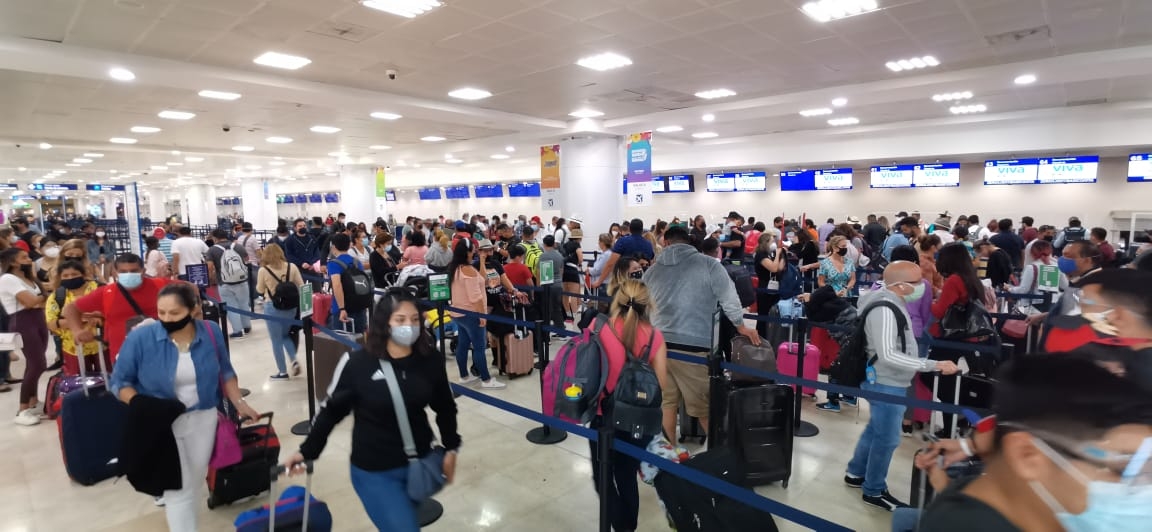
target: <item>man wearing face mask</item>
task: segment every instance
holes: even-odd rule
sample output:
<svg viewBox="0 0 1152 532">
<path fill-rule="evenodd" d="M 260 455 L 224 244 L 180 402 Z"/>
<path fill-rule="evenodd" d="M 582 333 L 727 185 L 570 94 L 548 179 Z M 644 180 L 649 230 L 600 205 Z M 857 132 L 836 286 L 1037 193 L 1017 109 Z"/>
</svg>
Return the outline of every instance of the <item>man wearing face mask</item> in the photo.
<svg viewBox="0 0 1152 532">
<path fill-rule="evenodd" d="M 1095 339 L 1096 335 L 1087 328 L 1080 309 L 1081 281 L 1089 276 L 1100 272 L 1100 255 L 1098 247 L 1088 240 L 1081 240 L 1067 244 L 1057 262 L 1057 266 L 1068 278 L 1072 285 L 1062 295 L 1051 312 L 1033 315 L 1028 318 L 1028 324 L 1045 323 L 1045 330 L 1039 344 L 1044 352 L 1060 352 L 1072 350 L 1086 342 Z"/>
<path fill-rule="evenodd" d="M 927 532 L 1014 532 L 1018 531 L 1123 532 L 1147 530 L 1152 516 L 1152 489 L 1148 453 L 1152 448 L 1152 396 L 1133 381 L 1117 376 L 1080 356 L 1019 357 L 1000 370 L 993 394 L 997 425 L 992 448 L 980 451 L 986 465 L 983 475 L 956 481 L 929 506 L 918 529 Z"/>
<path fill-rule="evenodd" d="M 61 313 L 75 340 L 83 344 L 95 340 L 92 331 L 84 327 L 84 320 L 98 315 L 103 317 L 105 331 L 103 336 L 108 344 L 108 357 L 114 362 L 128 331 L 128 321 L 138 317 L 157 319 L 157 298 L 161 289 L 172 281 L 165 279 L 143 277 L 144 265 L 140 257 L 130 252 L 115 258 L 116 282 L 103 286 L 70 304 L 65 305 Z"/>
<path fill-rule="evenodd" d="M 904 397 L 913 377 L 919 372 L 939 371 L 946 375 L 954 374 L 959 370 L 953 362 L 918 358 L 917 335 L 911 329 L 905 302 L 920 300 L 925 290 L 920 265 L 906 261 L 894 261 L 884 269 L 884 288 L 870 292 L 861 297 L 860 304 L 866 338 L 866 354 L 870 362 L 865 380 L 860 389 Z M 864 503 L 889 511 L 908 506 L 888 492 L 886 480 L 892 456 L 901 442 L 902 422 L 905 405 L 870 400 L 870 418 L 856 445 L 854 454 L 848 465 L 844 481 L 849 487 L 862 488 Z"/>
<path fill-rule="evenodd" d="M 1082 349 L 1094 355 L 1095 360 L 1113 365 L 1127 377 L 1139 383 L 1147 390 L 1152 392 L 1152 273 L 1129 269 L 1111 269 L 1100 271 L 1079 281 L 1075 286 L 1081 289 L 1080 306 L 1082 316 L 1094 331 L 1112 337 L 1089 342 Z"/>
<path fill-rule="evenodd" d="M 306 221 L 298 217 L 294 222 L 294 232 L 284 242 L 284 248 L 287 261 L 299 267 L 304 280 L 313 284 L 313 289 L 318 293 L 324 281 L 323 272 L 315 271 L 313 265 L 321 259 L 322 251 L 320 245 L 321 239 L 308 232 Z"/>
</svg>

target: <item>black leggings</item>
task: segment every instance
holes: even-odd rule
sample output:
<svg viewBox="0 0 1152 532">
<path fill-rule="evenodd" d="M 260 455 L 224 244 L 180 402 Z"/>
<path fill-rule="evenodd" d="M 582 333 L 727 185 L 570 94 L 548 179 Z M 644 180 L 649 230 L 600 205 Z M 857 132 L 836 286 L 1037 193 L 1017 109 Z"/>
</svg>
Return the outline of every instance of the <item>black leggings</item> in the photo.
<svg viewBox="0 0 1152 532">
<path fill-rule="evenodd" d="M 638 472 L 640 461 L 617 451 L 613 451 L 611 468 L 612 480 L 608 483 L 610 520 L 614 531 L 634 531 L 637 527 L 639 509 Z M 594 485 L 601 498 L 606 494 L 599 493 L 600 483 L 598 446 L 597 442 L 589 440 Z M 633 439 L 631 434 L 623 431 L 614 431 L 615 439 L 643 448 L 646 444 Z M 597 429 L 604 423 L 603 418 L 598 416 L 592 421 L 591 428 Z"/>
<path fill-rule="evenodd" d="M 20 389 L 19 400 L 20 404 L 27 404 L 38 397 L 38 384 L 41 376 L 47 368 L 46 355 L 49 333 L 42 309 L 25 309 L 10 315 L 9 332 L 19 333 L 23 342 L 23 352 L 26 362 L 25 371 Z"/>
</svg>

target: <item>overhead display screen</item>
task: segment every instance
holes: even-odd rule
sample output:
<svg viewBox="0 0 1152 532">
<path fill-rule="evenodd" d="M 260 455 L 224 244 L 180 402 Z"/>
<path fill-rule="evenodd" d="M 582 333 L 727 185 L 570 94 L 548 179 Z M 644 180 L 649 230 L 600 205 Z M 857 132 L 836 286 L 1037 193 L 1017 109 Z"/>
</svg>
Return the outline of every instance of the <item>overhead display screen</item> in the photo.
<svg viewBox="0 0 1152 532">
<path fill-rule="evenodd" d="M 707 174 L 706 178 L 707 182 L 707 192 L 735 192 L 735 174 L 731 173 L 725 173 L 723 174 Z"/>
<path fill-rule="evenodd" d="M 1037 182 L 1041 184 L 1056 183 L 1096 183 L 1099 160 L 1098 155 L 1086 156 L 1043 158 L 1039 159 Z"/>
<path fill-rule="evenodd" d="M 308 194 L 297 194 L 295 197 L 295 202 L 299 204 L 304 204 L 308 203 Z"/>
<path fill-rule="evenodd" d="M 832 169 L 793 171 L 785 171 L 780 173 L 781 191 L 847 190 L 851 190 L 853 186 L 853 168 L 836 168 Z"/>
<path fill-rule="evenodd" d="M 665 176 L 653 176 L 651 183 L 652 193 L 663 193 L 667 192 L 665 180 Z M 627 177 L 623 177 L 623 194 L 627 196 L 628 190 Z"/>
<path fill-rule="evenodd" d="M 540 197 L 541 195 L 539 182 L 531 183 L 508 184 L 508 193 L 509 197 Z"/>
<path fill-rule="evenodd" d="M 960 163 L 935 163 L 933 164 L 926 164 L 914 165 L 913 172 L 913 183 L 914 187 L 958 187 L 960 184 Z"/>
<path fill-rule="evenodd" d="M 984 185 L 1035 184 L 1037 179 L 1039 163 L 1039 159 L 1016 159 L 1012 160 L 986 160 L 985 167 Z"/>
<path fill-rule="evenodd" d="M 450 186 L 445 188 L 445 195 L 446 199 L 467 199 L 471 197 L 469 187 L 467 186 Z"/>
<path fill-rule="evenodd" d="M 667 192 L 671 193 L 694 192 L 694 175 L 672 175 L 670 176 L 664 176 L 665 186 Z"/>
<path fill-rule="evenodd" d="M 322 194 L 316 193 L 312 193 L 314 194 L 310 194 L 309 201 L 311 203 L 322 203 L 323 199 Z"/>
<path fill-rule="evenodd" d="M 396 200 L 396 193 L 393 191 L 386 191 L 385 194 L 385 198 L 387 202 L 395 202 Z"/>
<path fill-rule="evenodd" d="M 914 186 L 914 165 L 895 165 L 893 166 L 879 166 L 871 167 L 870 172 L 870 188 L 908 188 Z"/>
<path fill-rule="evenodd" d="M 1132 182 L 1143 182 L 1147 181 L 1152 182 L 1152 154 L 1133 154 L 1129 156 L 1128 176 L 1127 181 Z"/>
<path fill-rule="evenodd" d="M 476 198 L 499 198 L 503 197 L 503 186 L 498 184 L 491 185 L 474 185 L 474 193 Z"/>
<path fill-rule="evenodd" d="M 734 175 L 735 179 L 735 185 L 736 191 L 766 191 L 766 176 L 765 172 L 746 172 L 744 173 L 738 173 Z"/>
<path fill-rule="evenodd" d="M 325 203 L 339 203 L 339 193 L 326 193 L 324 196 Z"/>
<path fill-rule="evenodd" d="M 295 197 L 292 195 L 287 195 L 282 198 L 282 203 L 287 204 L 295 204 Z"/>
<path fill-rule="evenodd" d="M 441 189 L 437 187 L 420 188 L 418 192 L 420 200 L 437 200 L 441 199 Z"/>
</svg>

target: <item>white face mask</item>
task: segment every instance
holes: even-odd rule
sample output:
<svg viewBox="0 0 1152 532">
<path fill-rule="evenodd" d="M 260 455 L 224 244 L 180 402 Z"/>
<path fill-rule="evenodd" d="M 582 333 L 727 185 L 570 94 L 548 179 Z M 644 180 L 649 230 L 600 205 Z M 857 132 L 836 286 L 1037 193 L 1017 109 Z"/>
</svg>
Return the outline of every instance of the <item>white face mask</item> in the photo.
<svg viewBox="0 0 1152 532">
<path fill-rule="evenodd" d="M 105 237 L 105 235 L 106 233 L 102 231 L 98 231 L 94 234 L 98 237 L 101 238 Z"/>
<path fill-rule="evenodd" d="M 43 251 L 44 256 L 48 258 L 55 258 L 59 257 L 60 253 L 59 247 L 49 247 Z"/>
<path fill-rule="evenodd" d="M 419 329 L 414 326 L 392 326 L 390 339 L 398 345 L 406 347 L 413 345 L 419 336 Z"/>
</svg>

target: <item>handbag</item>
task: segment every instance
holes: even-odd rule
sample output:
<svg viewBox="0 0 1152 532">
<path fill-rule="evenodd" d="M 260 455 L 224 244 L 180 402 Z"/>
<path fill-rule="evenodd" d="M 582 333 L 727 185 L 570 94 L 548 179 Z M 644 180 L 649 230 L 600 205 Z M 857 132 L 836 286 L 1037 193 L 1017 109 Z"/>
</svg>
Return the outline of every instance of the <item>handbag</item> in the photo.
<svg viewBox="0 0 1152 532">
<path fill-rule="evenodd" d="M 951 340 L 962 339 L 980 338 L 995 335 L 996 331 L 990 314 L 984 306 L 970 301 L 964 304 L 955 304 L 949 307 L 940 323 L 942 334 L 942 338 Z"/>
<path fill-rule="evenodd" d="M 446 450 L 441 446 L 436 446 L 422 459 L 418 455 L 405 405 L 394 370 L 390 362 L 380 359 L 380 365 L 390 392 L 403 442 L 405 453 L 409 460 L 407 480 L 407 490 L 409 498 L 415 502 L 422 502 L 441 490 L 446 482 L 446 477 L 443 472 L 443 463 Z"/>
<path fill-rule="evenodd" d="M 1002 331 L 1005 335 L 1014 338 L 1021 339 L 1026 338 L 1029 327 L 1025 319 L 1010 319 L 1005 322 Z"/>
<path fill-rule="evenodd" d="M 233 465 L 242 461 L 243 455 L 238 433 L 239 429 L 232 416 L 225 411 L 230 407 L 225 399 L 221 399 L 221 405 L 217 408 L 218 422 L 216 426 L 216 436 L 212 454 L 208 465 L 214 470 Z M 205 327 L 215 350 L 218 364 L 222 362 L 220 354 L 220 349 L 211 327 Z M 221 394 L 223 390 L 223 377 L 218 375 Z"/>
</svg>

